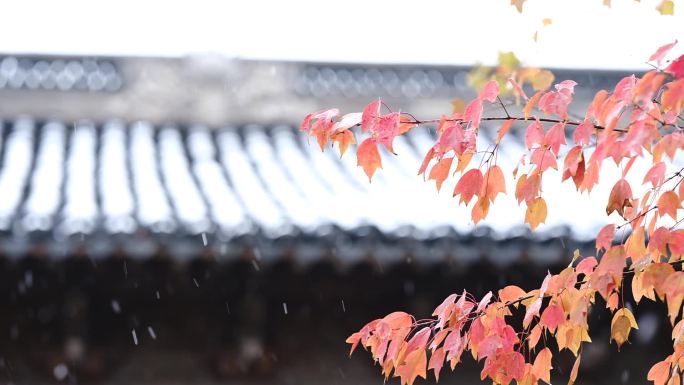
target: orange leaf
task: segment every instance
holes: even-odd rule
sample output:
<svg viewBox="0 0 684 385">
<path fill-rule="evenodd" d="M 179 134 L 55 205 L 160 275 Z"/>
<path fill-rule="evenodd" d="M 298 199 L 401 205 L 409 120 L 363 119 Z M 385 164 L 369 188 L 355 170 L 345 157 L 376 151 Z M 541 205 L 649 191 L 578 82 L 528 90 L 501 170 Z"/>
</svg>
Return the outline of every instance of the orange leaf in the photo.
<svg viewBox="0 0 684 385">
<path fill-rule="evenodd" d="M 657 207 L 658 215 L 661 217 L 665 215 L 669 215 L 673 219 L 677 220 L 677 210 L 682 208 L 679 197 L 677 195 L 674 191 L 667 191 L 660 196 L 657 203 Z"/>
<path fill-rule="evenodd" d="M 668 276 L 663 286 L 664 292 L 665 290 L 668 309 L 668 314 L 672 324 L 680 313 L 681 304 L 684 299 L 684 272 L 678 271 Z"/>
<path fill-rule="evenodd" d="M 632 207 L 632 193 L 631 188 L 628 182 L 624 179 L 620 179 L 614 186 L 611 191 L 608 204 L 606 210 L 606 214 L 609 215 L 613 212 L 616 211 L 622 216 L 624 217 L 624 207 Z"/>
<path fill-rule="evenodd" d="M 669 276 L 675 273 L 675 269 L 668 263 L 652 263 L 643 271 L 642 275 L 643 289 L 649 291 L 655 290 L 661 300 L 664 300 L 667 293 L 665 285 Z M 652 296 L 645 295 L 649 298 L 654 299 Z"/>
<path fill-rule="evenodd" d="M 506 190 L 505 183 L 505 179 L 502 171 L 499 166 L 494 165 L 488 169 L 484 176 L 483 190 L 480 196 L 487 198 L 492 202 L 496 199 L 497 194 L 501 193 L 505 194 Z"/>
<path fill-rule="evenodd" d="M 531 111 L 535 106 L 539 99 L 544 93 L 543 91 L 538 91 L 540 92 L 535 93 L 527 102 L 523 110 L 524 115 L 525 119 L 528 119 L 530 115 Z"/>
<path fill-rule="evenodd" d="M 590 192 L 593 188 L 598 182 L 600 168 L 596 162 L 592 162 L 586 170 L 584 178 L 581 183 L 580 191 L 586 191 Z"/>
<path fill-rule="evenodd" d="M 362 335 L 359 331 L 354 333 L 348 337 L 345 342 L 351 344 L 350 356 L 351 356 L 358 345 L 361 339 Z"/>
<path fill-rule="evenodd" d="M 529 349 L 533 349 L 537 344 L 541 336 L 542 330 L 542 328 L 537 323 L 532 329 L 528 337 L 528 345 Z"/>
<path fill-rule="evenodd" d="M 436 181 L 436 186 L 438 192 L 445 179 L 448 177 L 451 166 L 452 165 L 453 157 L 449 158 L 444 158 L 439 161 L 431 170 L 428 179 Z"/>
<path fill-rule="evenodd" d="M 538 381 L 537 377 L 533 374 L 531 372 L 533 368 L 531 364 L 527 363 L 525 365 L 525 371 L 523 377 L 520 381 L 517 382 L 518 385 L 537 385 Z"/>
<path fill-rule="evenodd" d="M 634 276 L 632 280 L 632 294 L 635 301 L 638 304 L 645 295 L 648 298 L 655 299 L 654 293 L 652 288 L 650 289 L 644 287 L 643 280 L 643 273 L 637 271 Z"/>
<path fill-rule="evenodd" d="M 371 138 L 368 138 L 359 145 L 357 151 L 357 165 L 362 167 L 368 177 L 370 182 L 377 168 L 382 168 L 381 159 L 375 140 Z"/>
<path fill-rule="evenodd" d="M 512 125 L 514 121 L 514 120 L 510 119 L 505 121 L 499 129 L 497 135 L 496 144 L 499 144 L 503 138 L 509 130 Z"/>
<path fill-rule="evenodd" d="M 490 205 L 490 200 L 483 197 L 480 197 L 477 201 L 472 210 L 471 214 L 472 220 L 476 223 L 482 220 L 487 216 Z"/>
<path fill-rule="evenodd" d="M 465 169 L 469 164 L 475 152 L 471 151 L 467 151 L 459 155 L 457 155 L 458 161 L 457 166 L 454 173 L 464 171 Z"/>
<path fill-rule="evenodd" d="M 484 179 L 480 169 L 471 169 L 462 175 L 455 187 L 453 194 L 455 196 L 461 194 L 460 202 L 467 204 L 471 201 L 472 197 L 480 193 Z"/>
<path fill-rule="evenodd" d="M 667 359 L 654 364 L 648 372 L 647 379 L 654 382 L 654 385 L 665 385 L 670 376 L 670 362 L 668 361 L 669 357 Z"/>
<path fill-rule="evenodd" d="M 527 182 L 528 177 L 527 174 L 523 174 L 518 179 L 516 183 L 515 196 L 519 204 L 524 200 L 527 201 L 524 197 L 523 195 L 523 191 L 525 186 Z"/>
<path fill-rule="evenodd" d="M 420 167 L 418 173 L 418 175 L 424 174 L 430 162 L 434 157 L 436 153 L 434 147 L 433 147 L 428 150 Z"/>
<path fill-rule="evenodd" d="M 532 230 L 536 229 L 540 223 L 544 223 L 546 219 L 547 215 L 547 206 L 545 201 L 542 197 L 538 197 L 529 202 L 528 205 L 525 216 L 525 222 L 529 224 Z"/>
<path fill-rule="evenodd" d="M 419 376 L 426 380 L 427 374 L 426 376 L 427 356 L 425 350 L 419 349 L 421 350 L 415 350 L 409 353 L 404 360 L 403 364 L 397 367 L 395 375 L 400 377 L 402 385 L 407 384 L 412 385 L 416 378 Z"/>
<path fill-rule="evenodd" d="M 603 298 L 607 300 L 610 294 L 615 288 L 621 286 L 623 270 L 626 264 L 626 257 L 623 245 L 618 246 L 614 246 L 607 250 L 601 259 L 597 267 L 591 275 L 588 280 L 591 286 L 596 289 Z"/>
<path fill-rule="evenodd" d="M 498 294 L 500 302 L 507 303 L 511 303 L 520 299 L 521 298 L 526 296 L 526 292 L 518 286 L 513 285 L 509 285 L 499 290 Z M 517 307 L 518 304 L 514 305 Z"/>
<path fill-rule="evenodd" d="M 353 132 L 348 130 L 347 130 L 333 134 L 332 138 L 333 142 L 337 142 L 339 144 L 340 156 L 344 155 L 350 144 L 356 144 L 356 141 Z"/>
<path fill-rule="evenodd" d="M 641 261 L 639 260 L 646 255 L 645 236 L 643 227 L 636 227 L 625 243 L 625 249 L 627 256 L 631 258 L 633 262 Z"/>
<path fill-rule="evenodd" d="M 577 378 L 580 363 L 581 359 L 581 355 L 578 355 L 573 365 L 568 383 L 568 385 L 573 385 Z"/>
<path fill-rule="evenodd" d="M 400 120 L 399 131 L 399 135 L 404 134 L 411 130 L 416 125 L 410 117 L 406 115 L 401 115 Z"/>
<path fill-rule="evenodd" d="M 519 13 L 522 13 L 523 9 L 523 5 L 526 0 L 511 0 L 511 5 L 514 5 Z"/>
<path fill-rule="evenodd" d="M 552 358 L 552 352 L 547 348 L 543 348 L 537 355 L 535 359 L 534 364 L 532 370 L 532 374 L 538 378 L 538 379 L 550 384 L 550 371 L 552 368 L 551 364 Z"/>
<path fill-rule="evenodd" d="M 606 308 L 610 309 L 612 311 L 616 310 L 618 306 L 618 303 L 619 299 L 617 293 L 612 293 L 609 298 L 606 305 Z"/>
</svg>

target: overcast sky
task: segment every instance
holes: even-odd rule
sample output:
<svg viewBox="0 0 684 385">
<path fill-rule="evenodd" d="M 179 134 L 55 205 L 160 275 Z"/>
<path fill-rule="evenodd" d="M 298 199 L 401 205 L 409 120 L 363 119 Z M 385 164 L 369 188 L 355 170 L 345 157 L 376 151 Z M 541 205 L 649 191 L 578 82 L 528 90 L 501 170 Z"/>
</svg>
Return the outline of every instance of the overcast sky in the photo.
<svg viewBox="0 0 684 385">
<path fill-rule="evenodd" d="M 51 53 L 162 56 L 177 56 L 199 53 L 212 53 L 236 57 L 294 60 L 460 64 L 493 63 L 498 51 L 513 50 L 526 64 L 548 67 L 619 68 L 644 68 L 644 61 L 658 46 L 680 39 L 679 53 L 684 53 L 684 5 L 680 0 L 674 16 L 662 16 L 654 9 L 658 1 L 612 0 L 612 10 L 602 5 L 603 0 L 527 0 L 522 16 L 505 0 L 439 0 L 411 1 L 349 0 L 342 1 L 300 0 L 271 1 L 253 0 L 236 1 L 220 0 L 161 1 L 123 0 L 102 2 L 93 0 L 22 0 L 3 3 L 1 10 L 4 18 L 0 24 L 0 51 L 15 53 Z M 553 20 L 550 26 L 541 26 L 544 17 Z M 534 32 L 538 32 L 538 42 L 533 41 Z"/>
</svg>

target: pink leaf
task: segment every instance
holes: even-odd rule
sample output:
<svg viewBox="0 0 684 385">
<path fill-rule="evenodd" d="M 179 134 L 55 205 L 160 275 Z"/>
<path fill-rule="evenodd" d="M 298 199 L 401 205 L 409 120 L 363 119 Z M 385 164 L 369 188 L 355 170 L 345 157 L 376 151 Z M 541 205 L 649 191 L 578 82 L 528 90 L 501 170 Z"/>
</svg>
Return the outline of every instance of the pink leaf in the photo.
<svg viewBox="0 0 684 385">
<path fill-rule="evenodd" d="M 558 169 L 556 157 L 552 152 L 545 148 L 537 148 L 532 152 L 530 163 L 534 164 L 538 166 L 540 172 L 543 172 L 549 168 Z"/>
<path fill-rule="evenodd" d="M 492 297 L 492 293 L 490 290 L 481 300 L 479 303 L 477 308 L 476 311 L 478 313 L 485 309 L 485 308 L 489 303 Z"/>
<path fill-rule="evenodd" d="M 575 130 L 573 138 L 574 142 L 579 145 L 589 145 L 591 136 L 595 132 L 595 128 L 589 119 L 585 119 Z"/>
<path fill-rule="evenodd" d="M 660 186 L 664 180 L 666 167 L 665 163 L 661 161 L 654 164 L 651 168 L 646 174 L 642 184 L 651 183 L 654 188 Z"/>
<path fill-rule="evenodd" d="M 499 93 L 499 87 L 498 82 L 494 80 L 490 80 L 485 86 L 479 97 L 492 103 L 495 102 L 497 97 Z"/>
<path fill-rule="evenodd" d="M 389 114 L 379 117 L 378 122 L 371 131 L 375 134 L 379 143 L 383 144 L 390 152 L 394 153 L 393 148 L 393 141 L 396 136 L 399 135 L 400 117 L 399 112 L 394 112 Z"/>
<path fill-rule="evenodd" d="M 482 99 L 478 97 L 469 103 L 466 107 L 463 116 L 465 121 L 470 121 L 473 128 L 478 128 L 482 117 L 483 109 L 482 103 Z"/>
<path fill-rule="evenodd" d="M 513 78 L 509 78 L 508 81 L 513 87 L 518 95 L 527 101 L 529 99 L 527 95 L 525 93 L 522 88 Z"/>
<path fill-rule="evenodd" d="M 525 142 L 528 149 L 530 149 L 536 144 L 541 144 L 543 141 L 545 136 L 542 124 L 537 120 L 529 125 L 526 131 L 525 138 Z"/>
<path fill-rule="evenodd" d="M 381 105 L 380 98 L 367 105 L 364 109 L 362 113 L 361 128 L 363 132 L 373 131 L 377 123 L 377 118 L 378 118 Z"/>
<path fill-rule="evenodd" d="M 362 113 L 350 113 L 343 116 L 340 121 L 334 124 L 333 128 L 335 132 L 340 132 L 348 129 L 361 123 Z"/>
<path fill-rule="evenodd" d="M 662 60 L 667 53 L 676 45 L 678 41 L 676 39 L 674 42 L 664 45 L 656 50 L 656 52 L 649 57 L 649 61 L 656 61 L 656 63 L 659 67 Z"/>
<path fill-rule="evenodd" d="M 539 323 L 544 326 L 546 326 L 553 333 L 557 327 L 565 321 L 565 314 L 561 306 L 554 304 L 550 304 L 544 311 L 541 316 Z"/>
<path fill-rule="evenodd" d="M 671 63 L 666 69 L 665 71 L 672 74 L 675 78 L 675 79 L 679 79 L 684 78 L 684 55 L 682 55 Z"/>
<path fill-rule="evenodd" d="M 611 246 L 615 236 L 616 225 L 612 224 L 608 224 L 603 227 L 599 232 L 596 239 L 596 246 L 597 250 L 603 249 L 608 250 Z"/>
<path fill-rule="evenodd" d="M 550 128 L 545 137 L 545 141 L 547 145 L 549 145 L 554 154 L 558 155 L 560 146 L 566 144 L 565 133 L 565 123 L 556 123 Z"/>
<path fill-rule="evenodd" d="M 578 274 L 581 273 L 586 275 L 590 274 L 597 265 L 598 263 L 595 257 L 591 256 L 583 259 L 579 262 L 575 269 L 575 270 Z"/>
</svg>

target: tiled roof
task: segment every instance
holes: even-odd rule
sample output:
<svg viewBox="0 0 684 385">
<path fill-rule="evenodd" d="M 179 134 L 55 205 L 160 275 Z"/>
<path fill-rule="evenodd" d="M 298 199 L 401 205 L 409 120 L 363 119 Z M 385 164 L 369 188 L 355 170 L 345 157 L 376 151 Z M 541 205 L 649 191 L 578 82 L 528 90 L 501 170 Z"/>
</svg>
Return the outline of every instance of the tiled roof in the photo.
<svg viewBox="0 0 684 385">
<path fill-rule="evenodd" d="M 0 89 L 52 90 L 63 91 L 114 92 L 119 90 L 123 84 L 123 77 L 113 60 L 101 59 L 72 58 L 15 56 L 0 56 Z"/>
<path fill-rule="evenodd" d="M 323 152 L 291 126 L 267 127 L 251 126 L 210 129 L 200 126 L 154 125 L 144 122 L 126 123 L 114 120 L 98 124 L 87 121 L 68 123 L 55 121 L 39 122 L 23 116 L 2 125 L 0 161 L 0 247 L 6 255 L 18 257 L 44 243 L 48 254 L 59 257 L 85 246 L 95 258 L 120 251 L 145 258 L 163 248 L 181 260 L 207 252 L 226 257 L 242 254 L 246 246 L 256 259 L 266 261 L 292 254 L 304 262 L 331 256 L 346 263 L 371 256 L 390 262 L 414 257 L 421 262 L 437 261 L 453 257 L 466 261 L 493 254 L 497 263 L 507 264 L 524 253 L 556 255 L 559 247 L 573 249 L 563 242 L 586 242 L 599 223 L 584 222 L 579 228 L 576 215 L 551 217 L 545 230 L 532 236 L 517 213 L 501 212 L 482 226 L 474 227 L 469 221 L 468 209 L 459 208 L 449 193 L 436 194 L 433 183 L 425 183 L 414 172 L 433 138 L 428 129 L 416 129 L 406 138 L 397 138 L 395 149 L 401 156 L 386 156 L 382 169 L 370 185 L 352 155 L 340 159 L 335 150 Z M 523 145 L 522 138 L 513 135 L 502 148 L 517 150 Z M 503 149 L 500 158 L 513 157 Z"/>
</svg>

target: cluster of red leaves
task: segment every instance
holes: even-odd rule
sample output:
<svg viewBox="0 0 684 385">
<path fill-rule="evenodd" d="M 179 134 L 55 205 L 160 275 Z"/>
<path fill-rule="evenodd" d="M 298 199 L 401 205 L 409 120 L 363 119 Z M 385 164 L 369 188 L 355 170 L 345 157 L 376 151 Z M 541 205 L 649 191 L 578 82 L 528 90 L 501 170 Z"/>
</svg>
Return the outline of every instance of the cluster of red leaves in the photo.
<svg viewBox="0 0 684 385">
<path fill-rule="evenodd" d="M 684 272 L 675 269 L 684 259 L 684 230 L 676 228 L 684 219 L 680 217 L 684 195 L 684 168 L 668 174 L 668 167 L 684 144 L 682 109 L 684 105 L 684 54 L 662 70 L 649 71 L 641 77 L 627 76 L 611 90 L 597 91 L 582 120 L 570 120 L 568 110 L 577 84 L 570 80 L 561 81 L 551 90 L 539 91 L 529 98 L 512 78 L 509 83 L 525 103 L 522 117 L 511 117 L 499 97 L 499 83 L 492 81 L 462 110 L 429 122 L 437 124 L 437 139 L 427 153 L 418 173 L 436 181 L 438 190 L 446 179 L 459 173 L 453 194 L 459 196 L 459 204 L 472 205 L 472 221 L 477 222 L 485 218 L 497 196 L 507 192 L 503 169 L 496 163 L 498 149 L 514 122 L 525 122 L 525 151 L 512 173 L 517 180 L 514 194 L 520 204 L 527 205 L 525 220 L 533 229 L 545 221 L 548 209 L 542 194 L 542 180 L 549 170 L 559 170 L 563 181 L 571 179 L 579 192 L 590 192 L 597 185 L 603 162 L 609 159 L 622 168 L 621 178 L 615 181 L 606 205 L 607 216 L 616 212 L 622 223 L 606 225 L 596 237 L 596 256 L 587 256 L 574 265 L 578 256 L 560 274 L 547 276 L 539 289 L 528 292 L 514 286 L 503 288 L 495 297 L 491 292 L 479 301 L 466 292 L 448 297 L 432 314 L 435 318 L 417 321 L 407 313 L 397 312 L 369 323 L 348 339 L 353 351 L 359 344 L 370 351 L 386 377 L 393 375 L 411 385 L 418 376 L 425 378 L 428 370 L 433 370 L 437 379 L 445 361 L 454 369 L 465 351 L 484 364 L 481 377 L 505 385 L 514 380 L 520 384 L 550 383 L 552 352 L 546 346 L 537 351 L 542 335 L 545 341 L 554 338 L 560 350 L 569 349 L 577 358 L 570 375 L 570 384 L 574 383 L 579 366 L 582 343 L 590 341 L 586 315 L 597 294 L 605 300 L 607 308 L 612 312 L 611 335 L 619 346 L 627 342 L 630 332 L 638 327 L 632 312 L 620 302 L 624 271 L 633 272 L 632 293 L 637 303 L 644 298 L 663 301 L 667 304 L 669 318 L 673 326 L 674 353 L 653 367 L 648 377 L 657 385 L 681 383 L 680 374 L 684 364 L 684 325 L 681 320 L 681 310 L 684 299 Z M 333 109 L 307 115 L 300 128 L 316 138 L 323 149 L 328 142 L 338 143 L 342 154 L 355 140 L 352 128 L 359 125 L 368 136 L 357 148 L 358 163 L 370 179 L 381 165 L 380 144 L 393 153 L 393 140 L 422 122 L 409 115 L 396 112 L 380 113 L 384 106 L 378 99 L 370 103 L 362 113 L 348 114 L 335 121 L 340 112 Z M 480 162 L 471 162 L 478 152 L 477 139 L 483 121 L 501 121 L 494 145 L 484 150 Z M 637 158 L 653 163 L 644 175 L 638 175 L 641 185 L 631 185 L 627 178 Z M 506 113 L 503 117 L 483 117 L 484 104 L 498 102 Z M 510 322 L 511 308 L 525 306 L 525 314 L 519 332 Z M 676 42 L 662 47 L 649 59 L 659 66 Z M 621 244 L 614 244 L 616 229 L 631 227 L 631 234 Z M 574 127 L 571 144 L 566 143 L 567 127 Z"/>
</svg>

